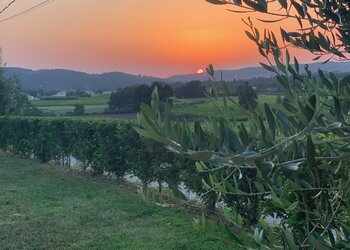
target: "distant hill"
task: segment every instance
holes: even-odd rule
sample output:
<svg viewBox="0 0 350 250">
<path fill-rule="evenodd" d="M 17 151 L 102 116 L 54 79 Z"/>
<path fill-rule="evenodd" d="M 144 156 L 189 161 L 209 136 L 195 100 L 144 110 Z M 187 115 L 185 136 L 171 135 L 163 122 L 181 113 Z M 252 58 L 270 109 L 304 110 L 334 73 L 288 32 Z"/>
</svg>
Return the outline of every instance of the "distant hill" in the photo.
<svg viewBox="0 0 350 250">
<path fill-rule="evenodd" d="M 261 67 L 248 67 L 244 68 L 235 70 L 218 70 L 214 73 L 217 79 L 221 79 L 221 74 L 224 81 L 232 81 L 236 79 L 246 80 L 256 78 L 268 78 L 273 76 L 273 73 L 266 70 Z M 326 64 L 322 65 L 322 63 L 315 63 L 309 64 L 309 68 L 312 72 L 316 72 L 320 68 L 327 72 L 350 73 L 350 62 L 329 62 Z M 209 77 L 205 74 L 200 75 L 196 74 L 190 74 L 186 75 L 177 75 L 166 78 L 166 81 L 171 82 L 188 82 L 194 80 L 206 81 Z M 303 71 L 304 65 L 300 65 L 300 69 Z"/>
<path fill-rule="evenodd" d="M 58 69 L 52 70 L 31 70 L 20 68 L 9 68 L 5 68 L 5 73 L 9 76 L 15 76 L 19 78 L 22 88 L 26 90 L 35 90 L 42 89 L 48 91 L 58 91 L 68 89 L 95 90 L 114 90 L 128 86 L 140 84 L 150 84 L 155 81 L 164 81 L 170 83 L 183 82 L 187 82 L 195 80 L 205 81 L 209 78 L 206 74 L 198 75 L 199 74 L 179 75 L 173 76 L 166 78 L 133 75 L 120 72 L 114 72 L 98 74 L 91 74 L 82 72 Z M 249 67 L 235 70 L 220 70 L 216 71 L 216 76 L 219 80 L 222 76 L 225 81 L 231 81 L 235 79 L 246 80 L 256 78 L 268 78 L 273 76 L 273 74 L 260 67 Z M 350 62 L 330 62 L 326 64 L 316 63 L 310 64 L 310 69 L 314 72 L 321 68 L 325 71 L 343 73 L 350 73 Z M 303 65 L 300 66 L 302 69 Z"/>
<path fill-rule="evenodd" d="M 250 67 L 248 68 L 244 68 L 236 70 L 216 70 L 215 73 L 217 79 L 221 79 L 221 73 L 224 81 L 231 81 L 235 79 L 249 79 L 262 77 L 266 78 L 274 75 L 261 67 Z M 186 75 L 176 75 L 165 79 L 166 81 L 171 82 L 188 82 L 193 80 L 197 80 L 204 81 L 208 79 L 208 75 L 206 74 L 190 74 Z"/>
<path fill-rule="evenodd" d="M 132 85 L 141 84 L 149 84 L 155 81 L 159 80 L 159 78 L 143 76 L 139 76 L 118 72 L 114 72 L 98 74 L 90 74 L 82 72 L 58 69 L 52 70 L 31 70 L 20 68 L 5 68 L 5 73 L 9 76 L 14 76 L 19 78 L 22 88 L 26 90 L 30 89 L 33 90 L 41 89 L 49 91 L 57 91 L 67 89 L 96 90 L 114 90 Z"/>
</svg>

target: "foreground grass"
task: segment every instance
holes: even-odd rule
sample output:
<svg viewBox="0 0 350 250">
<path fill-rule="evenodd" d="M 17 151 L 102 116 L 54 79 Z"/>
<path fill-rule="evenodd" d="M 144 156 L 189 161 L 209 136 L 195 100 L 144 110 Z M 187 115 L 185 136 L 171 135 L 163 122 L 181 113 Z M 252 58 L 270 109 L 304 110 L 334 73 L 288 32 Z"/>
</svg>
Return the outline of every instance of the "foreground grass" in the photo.
<svg viewBox="0 0 350 250">
<path fill-rule="evenodd" d="M 147 204 L 136 195 L 120 187 L 115 183 L 99 178 L 90 178 L 74 175 L 60 169 L 30 161 L 7 157 L 0 157 L 0 249 L 222 249 L 238 249 L 229 243 L 217 240 L 216 236 L 204 234 L 193 230 L 191 223 L 191 216 L 179 209 L 165 208 Z"/>
</svg>

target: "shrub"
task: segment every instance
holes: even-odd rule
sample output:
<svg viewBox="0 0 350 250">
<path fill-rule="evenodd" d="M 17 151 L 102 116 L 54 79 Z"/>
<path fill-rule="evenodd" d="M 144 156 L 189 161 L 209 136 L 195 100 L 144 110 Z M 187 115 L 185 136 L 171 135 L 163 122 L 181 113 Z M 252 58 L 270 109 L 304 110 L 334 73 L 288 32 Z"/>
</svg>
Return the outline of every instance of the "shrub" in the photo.
<svg viewBox="0 0 350 250">
<path fill-rule="evenodd" d="M 120 178 L 127 173 L 131 173 L 138 177 L 144 184 L 144 188 L 152 181 L 156 181 L 161 185 L 165 181 L 174 191 L 182 178 L 180 176 L 180 169 L 185 173 L 185 168 L 176 161 L 173 154 L 168 151 L 158 144 L 151 141 L 142 139 L 133 128 L 137 123 L 129 121 L 96 120 L 84 118 L 64 118 L 30 117 L 0 116 L 0 147 L 4 150 L 10 151 L 24 158 L 34 158 L 42 162 L 54 161 L 69 166 L 71 156 L 82 162 L 84 168 L 91 167 L 96 175 L 106 171 L 115 175 Z M 195 172 L 190 172 L 189 176 Z M 165 168 L 164 165 L 169 166 Z"/>
</svg>

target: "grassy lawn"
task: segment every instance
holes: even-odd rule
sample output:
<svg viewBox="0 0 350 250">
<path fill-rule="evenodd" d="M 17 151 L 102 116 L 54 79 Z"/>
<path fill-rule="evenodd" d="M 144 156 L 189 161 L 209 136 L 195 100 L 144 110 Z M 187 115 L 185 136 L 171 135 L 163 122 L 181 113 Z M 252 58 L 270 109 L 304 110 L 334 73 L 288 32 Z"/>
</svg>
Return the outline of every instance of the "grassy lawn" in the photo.
<svg viewBox="0 0 350 250">
<path fill-rule="evenodd" d="M 191 216 L 180 209 L 168 208 L 147 204 L 136 195 L 112 182 L 99 177 L 86 177 L 70 173 L 66 170 L 26 160 L 2 156 L 0 162 L 0 249 L 158 249 L 239 249 L 229 243 L 216 240 L 214 236 L 201 233 L 194 230 L 191 224 Z"/>
</svg>

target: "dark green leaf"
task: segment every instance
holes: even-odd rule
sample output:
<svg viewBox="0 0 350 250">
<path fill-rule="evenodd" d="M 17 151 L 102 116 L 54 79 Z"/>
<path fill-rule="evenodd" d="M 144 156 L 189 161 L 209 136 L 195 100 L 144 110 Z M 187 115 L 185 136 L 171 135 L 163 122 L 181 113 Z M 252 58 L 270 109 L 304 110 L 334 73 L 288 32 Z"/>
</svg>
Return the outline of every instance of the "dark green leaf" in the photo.
<svg viewBox="0 0 350 250">
<path fill-rule="evenodd" d="M 208 2 L 212 4 L 219 5 L 223 5 L 228 4 L 226 1 L 222 0 L 205 0 Z"/>
<path fill-rule="evenodd" d="M 267 119 L 269 127 L 270 130 L 273 137 L 272 139 L 274 140 L 276 128 L 276 125 L 275 118 L 269 106 L 265 102 L 264 108 L 265 106 L 265 112 Z"/>
<path fill-rule="evenodd" d="M 290 103 L 288 102 L 283 102 L 284 109 L 285 107 L 289 112 L 293 113 L 297 113 L 298 111 L 299 110 Z"/>
<path fill-rule="evenodd" d="M 275 69 L 272 67 L 266 64 L 260 62 L 260 65 L 267 70 L 271 72 L 275 72 Z"/>
<path fill-rule="evenodd" d="M 244 3 L 255 10 L 261 12 L 267 12 L 267 5 L 265 4 L 261 1 L 258 2 L 260 3 L 257 3 L 251 0 L 243 0 Z"/>
<path fill-rule="evenodd" d="M 284 243 L 284 244 L 287 248 L 285 249 L 293 250 L 297 250 L 299 249 L 296 244 L 291 233 L 283 230 L 282 232 L 282 236 Z"/>
<path fill-rule="evenodd" d="M 344 122 L 344 120 L 341 107 L 339 99 L 335 96 L 333 96 L 334 105 L 337 121 L 342 122 Z"/>
<path fill-rule="evenodd" d="M 332 249 L 328 246 L 324 244 L 326 243 L 321 239 L 317 239 L 314 235 L 317 233 L 312 233 L 314 234 L 309 234 L 308 237 L 309 244 L 315 248 L 315 249 L 320 250 L 329 250 Z"/>
<path fill-rule="evenodd" d="M 309 123 L 313 118 L 315 113 L 316 103 L 316 95 L 312 95 L 309 99 L 309 103 L 305 106 L 306 116 Z"/>
<path fill-rule="evenodd" d="M 307 163 L 308 167 L 312 169 L 313 168 L 317 165 L 315 158 L 316 156 L 316 152 L 313 141 L 311 136 L 309 135 L 307 138 L 307 157 L 306 155 Z"/>
<path fill-rule="evenodd" d="M 299 65 L 298 61 L 296 57 L 294 57 L 294 64 L 297 74 L 299 74 Z"/>
<path fill-rule="evenodd" d="M 249 39 L 250 39 L 255 42 L 257 42 L 256 38 L 250 33 L 250 32 L 246 31 L 245 32 Z"/>
<path fill-rule="evenodd" d="M 322 70 L 318 70 L 319 75 L 323 84 L 330 90 L 334 90 L 334 86 L 331 83 L 325 76 Z"/>
<path fill-rule="evenodd" d="M 278 1 L 282 8 L 287 9 L 288 5 L 286 0 L 278 0 Z"/>
<path fill-rule="evenodd" d="M 297 201 L 293 203 L 286 209 L 288 212 L 294 211 L 298 206 L 299 204 L 299 201 Z"/>
</svg>

